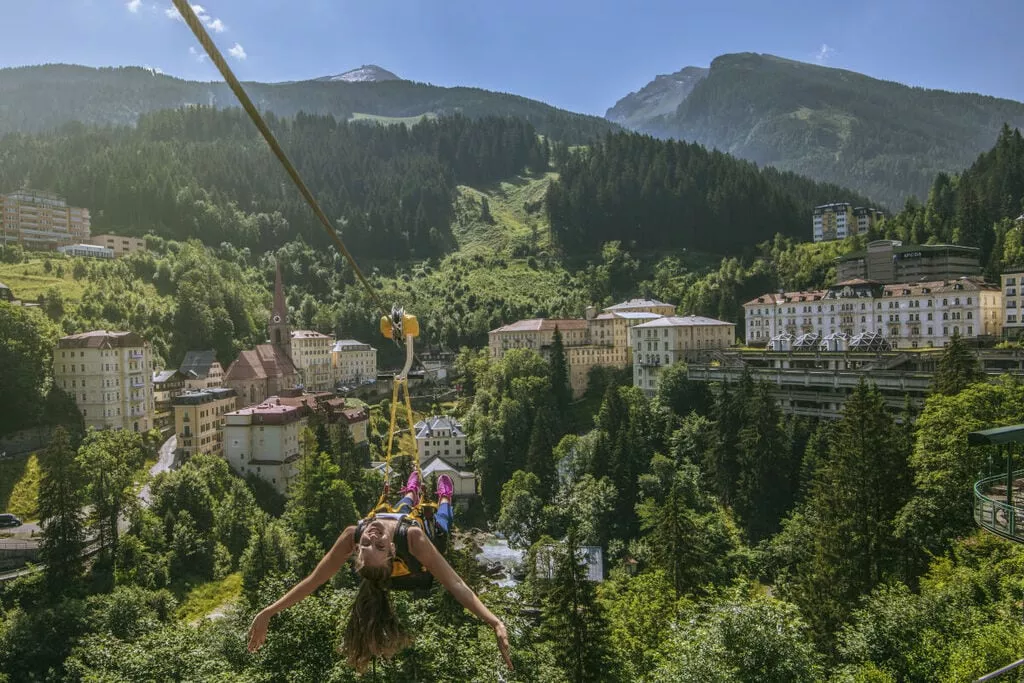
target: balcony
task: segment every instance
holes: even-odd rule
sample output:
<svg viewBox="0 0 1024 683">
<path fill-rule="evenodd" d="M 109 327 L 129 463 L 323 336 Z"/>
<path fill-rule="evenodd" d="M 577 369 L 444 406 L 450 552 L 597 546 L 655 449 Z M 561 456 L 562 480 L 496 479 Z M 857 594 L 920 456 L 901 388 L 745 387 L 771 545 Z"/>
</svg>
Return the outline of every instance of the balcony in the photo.
<svg viewBox="0 0 1024 683">
<path fill-rule="evenodd" d="M 1003 472 L 978 480 L 974 486 L 974 520 L 981 528 L 1012 541 L 1024 543 L 1024 469 L 1013 470 L 1014 444 L 1024 443 L 1024 424 L 972 432 L 968 434 L 968 446 L 997 446 L 1005 460 L 1005 468 Z"/>
</svg>

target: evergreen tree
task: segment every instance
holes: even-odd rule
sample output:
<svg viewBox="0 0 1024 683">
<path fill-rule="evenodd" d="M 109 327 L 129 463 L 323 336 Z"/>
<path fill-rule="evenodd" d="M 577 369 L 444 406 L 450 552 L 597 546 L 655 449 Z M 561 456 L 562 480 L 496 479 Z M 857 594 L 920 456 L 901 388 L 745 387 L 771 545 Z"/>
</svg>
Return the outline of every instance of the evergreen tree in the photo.
<svg viewBox="0 0 1024 683">
<path fill-rule="evenodd" d="M 754 392 L 748 399 L 744 425 L 739 436 L 738 464 L 739 468 L 735 505 L 736 511 L 752 543 L 756 543 L 776 532 L 781 518 L 792 504 L 797 478 L 790 447 L 780 427 L 780 413 L 769 384 L 762 382 L 757 384 Z"/>
<path fill-rule="evenodd" d="M 299 538 L 312 537 L 320 544 L 322 552 L 331 547 L 344 528 L 358 521 L 359 515 L 355 507 L 351 486 L 340 478 L 340 469 L 327 453 L 318 451 L 314 434 L 307 427 L 300 437 L 302 454 L 298 473 L 290 487 L 285 513 L 285 518 L 296 532 Z"/>
<path fill-rule="evenodd" d="M 242 575 L 243 593 L 251 607 L 257 607 L 260 599 L 260 585 L 264 579 L 273 574 L 282 574 L 287 571 L 292 551 L 292 539 L 279 521 L 272 521 L 264 524 L 252 534 L 250 541 L 240 561 L 240 567 Z"/>
<path fill-rule="evenodd" d="M 568 409 L 571 398 L 571 391 L 569 381 L 569 370 L 561 333 L 556 324 L 549 357 L 551 384 L 557 410 L 562 421 L 568 418 Z"/>
<path fill-rule="evenodd" d="M 739 435 L 744 425 L 744 416 L 747 398 L 753 391 L 753 383 L 749 374 L 745 373 L 737 386 L 733 389 L 727 382 L 721 385 L 712 405 L 712 417 L 715 422 L 716 440 L 707 454 L 707 470 L 714 483 L 714 488 L 721 501 L 727 506 L 733 504 L 740 470 L 738 459 L 739 447 Z"/>
<path fill-rule="evenodd" d="M 951 340 L 947 345 L 939 362 L 934 381 L 934 390 L 938 393 L 945 395 L 955 395 L 972 383 L 982 380 L 984 376 L 979 367 L 976 355 L 967 347 L 960 334 L 954 334 Z"/>
<path fill-rule="evenodd" d="M 56 594 L 70 587 L 81 574 L 83 566 L 82 552 L 85 541 L 82 476 L 67 433 L 62 427 L 57 427 L 40 463 L 42 469 L 38 497 L 38 512 L 43 528 L 39 559 L 46 565 L 46 579 L 51 593 Z"/>
<path fill-rule="evenodd" d="M 542 610 L 543 630 L 546 637 L 552 644 L 569 680 L 575 683 L 588 683 L 599 680 L 614 680 L 615 663 L 611 653 L 607 620 L 600 604 L 597 600 L 595 586 L 586 578 L 586 569 L 580 561 L 582 550 L 574 534 L 570 533 L 563 544 L 555 549 L 554 574 L 544 600 Z"/>
<path fill-rule="evenodd" d="M 551 499 L 557 486 L 557 475 L 553 453 L 554 449 L 560 439 L 560 433 L 556 428 L 556 417 L 552 414 L 554 406 L 552 401 L 539 401 L 533 423 L 526 459 L 527 470 L 537 477 L 539 484 L 538 492 L 542 500 L 547 501 Z"/>
<path fill-rule="evenodd" d="M 118 519 L 138 503 L 133 488 L 136 473 L 145 461 L 145 452 L 141 435 L 127 430 L 90 431 L 78 452 L 77 460 L 86 482 L 86 499 L 91 508 L 90 523 L 98 532 L 98 539 L 108 557 L 116 557 L 119 534 Z"/>
<path fill-rule="evenodd" d="M 899 566 L 902 548 L 893 535 L 894 517 L 908 499 L 911 490 L 908 454 L 903 448 L 905 443 L 877 388 L 863 380 L 846 401 L 842 417 L 832 430 L 828 459 L 821 463 L 815 475 L 809 500 L 809 518 L 814 520 L 813 547 L 809 558 L 796 569 L 803 589 L 799 598 L 816 631 L 827 639 L 847 617 L 861 595 L 869 591 Z"/>
<path fill-rule="evenodd" d="M 480 220 L 485 223 L 490 224 L 494 224 L 494 219 L 490 211 L 488 199 L 485 196 L 481 198 L 480 213 Z"/>
</svg>

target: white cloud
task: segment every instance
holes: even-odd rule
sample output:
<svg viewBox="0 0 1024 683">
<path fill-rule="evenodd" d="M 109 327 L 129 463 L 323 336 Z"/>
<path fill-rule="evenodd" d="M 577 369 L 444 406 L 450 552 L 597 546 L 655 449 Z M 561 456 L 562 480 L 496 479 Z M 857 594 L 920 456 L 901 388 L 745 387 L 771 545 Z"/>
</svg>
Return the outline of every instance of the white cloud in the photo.
<svg viewBox="0 0 1024 683">
<path fill-rule="evenodd" d="M 240 44 L 236 42 L 233 47 L 228 50 L 229 55 L 239 60 L 244 60 L 248 57 L 244 49 Z"/>
<path fill-rule="evenodd" d="M 198 50 L 192 45 L 189 49 L 189 54 L 195 58 L 198 62 L 202 63 L 207 59 L 207 55 L 205 53 Z"/>
<path fill-rule="evenodd" d="M 191 8 L 203 25 L 217 33 L 221 33 L 227 30 L 226 26 L 219 18 L 215 18 L 210 15 L 202 5 L 192 3 Z M 177 9 L 173 6 L 164 10 L 165 15 L 169 18 L 184 21 Z"/>
<path fill-rule="evenodd" d="M 835 53 L 835 49 L 823 43 L 819 49 L 815 54 L 815 60 L 821 63 L 827 62 Z"/>
<path fill-rule="evenodd" d="M 130 0 L 125 4 L 128 11 L 132 13 L 137 13 L 142 5 L 142 0 Z"/>
</svg>

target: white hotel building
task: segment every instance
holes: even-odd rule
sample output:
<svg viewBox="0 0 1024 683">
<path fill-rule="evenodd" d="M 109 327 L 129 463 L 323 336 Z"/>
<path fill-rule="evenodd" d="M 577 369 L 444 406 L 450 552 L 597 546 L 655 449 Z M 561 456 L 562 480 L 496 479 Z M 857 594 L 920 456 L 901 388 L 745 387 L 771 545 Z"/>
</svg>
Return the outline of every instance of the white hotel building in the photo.
<svg viewBox="0 0 1024 683">
<path fill-rule="evenodd" d="M 1004 320 L 1003 295 L 999 286 L 984 283 L 981 279 L 964 277 L 959 279 L 886 285 L 859 279 L 839 283 L 825 290 L 766 294 L 744 304 L 746 328 L 746 344 L 763 347 L 782 334 L 796 338 L 807 333 L 824 337 L 837 334 L 852 337 L 863 332 L 882 335 L 894 348 L 944 347 L 955 334 L 967 338 L 1000 337 Z"/>
</svg>

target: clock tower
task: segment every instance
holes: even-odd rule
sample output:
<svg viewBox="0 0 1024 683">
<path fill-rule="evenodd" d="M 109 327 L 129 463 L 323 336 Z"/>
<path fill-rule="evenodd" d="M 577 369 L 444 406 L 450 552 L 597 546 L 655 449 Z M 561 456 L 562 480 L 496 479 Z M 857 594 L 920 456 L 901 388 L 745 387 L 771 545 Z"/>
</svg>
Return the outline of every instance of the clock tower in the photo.
<svg viewBox="0 0 1024 683">
<path fill-rule="evenodd" d="M 288 311 L 283 289 L 280 267 L 279 262 L 276 266 L 276 271 L 272 310 L 268 328 L 269 342 L 291 360 L 291 330 L 288 320 Z"/>
</svg>

